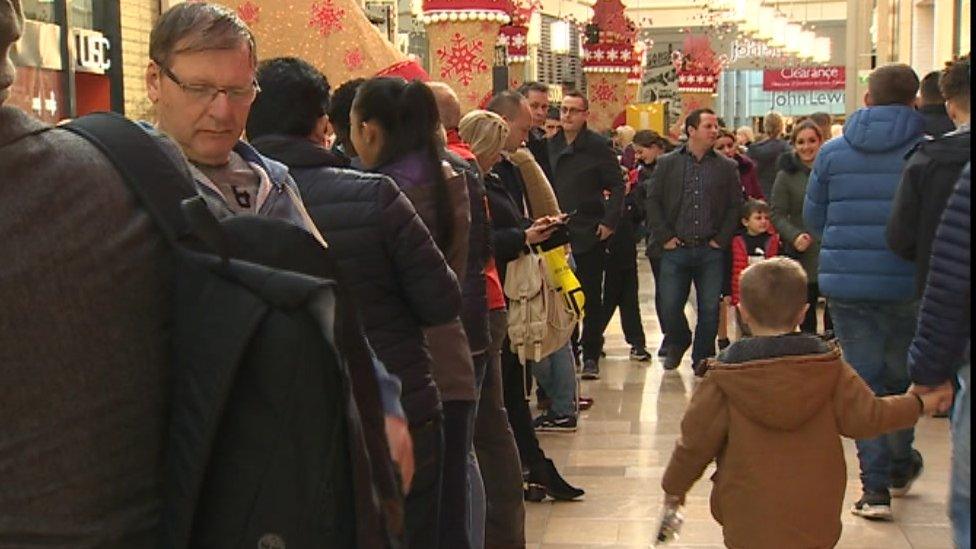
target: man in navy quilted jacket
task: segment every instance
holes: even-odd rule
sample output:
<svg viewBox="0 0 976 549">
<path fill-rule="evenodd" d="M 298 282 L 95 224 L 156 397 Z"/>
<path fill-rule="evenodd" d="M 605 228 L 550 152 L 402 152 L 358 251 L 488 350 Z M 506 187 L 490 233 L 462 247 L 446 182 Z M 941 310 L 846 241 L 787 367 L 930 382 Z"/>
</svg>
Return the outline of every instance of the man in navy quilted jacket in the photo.
<svg viewBox="0 0 976 549">
<path fill-rule="evenodd" d="M 971 475 L 970 471 L 971 417 L 971 362 L 970 358 L 971 324 L 971 189 L 970 167 L 968 163 L 948 201 L 933 243 L 929 273 L 922 297 L 917 331 L 909 351 L 908 361 L 915 392 L 926 392 L 940 388 L 953 388 L 952 379 L 956 378 L 959 385 L 952 416 L 952 460 L 949 514 L 952 521 L 955 547 L 967 549 L 971 546 Z"/>
<path fill-rule="evenodd" d="M 907 350 L 914 333 L 917 307 L 914 284 L 915 265 L 895 255 L 886 244 L 885 229 L 907 155 L 923 136 L 925 120 L 913 107 L 920 80 L 910 67 L 901 63 L 881 66 L 870 74 L 863 107 L 849 117 L 841 138 L 831 140 L 822 147 L 811 172 L 804 205 L 804 221 L 822 243 L 818 276 L 823 294 L 828 297 L 835 330 L 846 358 L 877 395 L 900 394 L 908 388 Z M 872 519 L 891 520 L 890 498 L 905 495 L 922 470 L 922 456 L 912 448 L 914 429 L 908 429 L 857 442 L 864 496 L 852 507 L 853 514 Z"/>
</svg>

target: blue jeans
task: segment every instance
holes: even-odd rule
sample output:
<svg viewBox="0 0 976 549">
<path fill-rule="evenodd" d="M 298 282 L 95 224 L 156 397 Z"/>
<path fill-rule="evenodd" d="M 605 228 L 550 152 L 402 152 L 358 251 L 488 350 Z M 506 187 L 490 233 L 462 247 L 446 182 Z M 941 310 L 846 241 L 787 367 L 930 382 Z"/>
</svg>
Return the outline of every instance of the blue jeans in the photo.
<svg viewBox="0 0 976 549">
<path fill-rule="evenodd" d="M 691 284 L 694 283 L 696 289 L 698 316 L 692 351 L 693 364 L 703 359 L 714 355 L 719 316 L 719 299 L 722 287 L 724 265 L 722 251 L 706 245 L 694 247 L 681 247 L 663 252 L 657 291 L 661 293 L 662 327 L 670 345 L 684 351 L 692 344 L 692 336 L 684 310 L 689 297 Z"/>
<path fill-rule="evenodd" d="M 532 369 L 532 374 L 551 400 L 550 414 L 560 417 L 576 415 L 576 384 L 575 367 L 570 342 L 538 362 L 530 362 Z"/>
<path fill-rule="evenodd" d="M 971 545 L 970 535 L 971 531 L 971 472 L 970 468 L 971 418 L 971 364 L 967 363 L 958 372 L 959 389 L 954 406 L 952 422 L 952 445 L 951 487 L 949 513 L 952 522 L 955 546 L 958 549 L 969 549 Z"/>
<path fill-rule="evenodd" d="M 844 358 L 859 374 L 877 396 L 903 394 L 910 384 L 907 366 L 907 352 L 915 332 L 917 309 L 915 302 L 866 302 L 829 299 L 835 333 L 842 348 Z M 856 440 L 860 465 L 862 486 L 865 491 L 875 493 L 886 493 L 890 487 L 890 480 L 893 475 L 903 476 L 910 471 L 912 444 L 914 440 L 914 427 L 870 439 Z"/>
<path fill-rule="evenodd" d="M 481 471 L 473 444 L 477 414 L 480 401 L 476 399 L 469 429 L 470 439 L 467 443 L 469 450 L 467 461 L 468 474 L 467 481 L 468 517 L 467 521 L 470 545 L 471 549 L 483 549 L 485 537 L 486 496 Z M 473 357 L 475 372 L 476 394 L 480 396 L 485 377 L 489 353 L 485 352 Z"/>
</svg>

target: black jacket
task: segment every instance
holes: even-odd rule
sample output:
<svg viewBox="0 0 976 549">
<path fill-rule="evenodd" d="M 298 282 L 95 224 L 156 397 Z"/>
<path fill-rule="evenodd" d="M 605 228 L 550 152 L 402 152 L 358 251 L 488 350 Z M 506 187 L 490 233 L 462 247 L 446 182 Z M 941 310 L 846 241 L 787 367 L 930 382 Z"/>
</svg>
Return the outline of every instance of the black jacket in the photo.
<svg viewBox="0 0 976 549">
<path fill-rule="evenodd" d="M 916 264 L 915 278 L 917 297 L 921 297 L 928 273 L 933 241 L 936 230 L 950 196 L 964 166 L 970 159 L 970 131 L 966 130 L 952 132 L 938 138 L 923 141 L 909 154 L 893 204 L 892 212 L 886 228 L 886 242 L 893 252 L 903 258 Z"/>
<path fill-rule="evenodd" d="M 771 197 L 772 188 L 778 169 L 778 159 L 783 153 L 792 150 L 788 142 L 782 139 L 767 139 L 750 145 L 747 150 L 747 156 L 756 162 L 757 168 L 757 173 L 760 185 L 764 196 Z"/>
<path fill-rule="evenodd" d="M 485 178 L 485 185 L 491 218 L 491 237 L 492 247 L 500 280 L 504 284 L 508 263 L 528 251 L 525 241 L 525 230 L 533 223 L 521 213 L 521 209 L 510 196 L 500 178 L 493 172 L 489 172 Z"/>
<path fill-rule="evenodd" d="M 638 237 L 637 229 L 643 221 L 644 201 L 644 193 L 639 191 L 639 181 L 631 191 L 624 196 L 624 209 L 615 231 L 608 241 L 608 250 L 609 256 L 606 267 L 620 270 L 631 270 L 636 269 L 636 246 Z"/>
<path fill-rule="evenodd" d="M 524 214 L 528 217 L 532 217 L 525 198 L 525 185 L 519 168 L 503 157 L 493 168 L 492 172 L 498 177 L 499 181 L 503 186 L 520 212 Z"/>
<path fill-rule="evenodd" d="M 646 213 L 647 225 L 655 241 L 661 246 L 676 236 L 677 219 L 680 213 L 683 195 L 685 163 L 686 145 L 682 145 L 675 150 L 657 158 L 647 190 Z M 713 239 L 724 249 L 728 249 L 735 231 L 740 223 L 740 209 L 743 199 L 737 164 L 734 160 L 718 155 L 724 167 L 719 173 L 711 174 L 709 183 L 713 225 L 710 230 Z"/>
<path fill-rule="evenodd" d="M 457 281 L 410 201 L 388 177 L 331 167 L 334 155 L 306 140 L 277 136 L 265 136 L 252 142 L 262 153 L 286 164 L 297 183 L 310 215 L 335 253 L 359 307 L 368 339 L 382 362 L 402 383 L 402 403 L 411 424 L 419 424 L 435 416 L 439 409 L 440 400 L 432 377 L 431 361 L 421 328 L 448 323 L 459 315 L 461 300 Z"/>
<path fill-rule="evenodd" d="M 925 133 L 932 137 L 940 137 L 947 133 L 955 131 L 956 128 L 948 114 L 944 104 L 935 104 L 931 105 L 924 105 L 918 109 L 918 113 L 922 114 L 925 120 Z"/>
<path fill-rule="evenodd" d="M 649 188 L 651 180 L 651 176 L 656 166 L 656 162 L 649 164 L 638 161 L 636 169 L 637 171 L 637 180 L 634 188 L 632 192 L 635 208 L 635 218 L 638 218 L 644 229 L 645 236 L 645 256 L 651 259 L 660 257 L 663 251 L 662 244 L 652 231 L 647 216 L 647 199 L 649 195 Z"/>
<path fill-rule="evenodd" d="M 624 184 L 619 162 L 611 147 L 610 142 L 594 132 L 584 127 L 574 142 L 567 147 L 565 136 L 562 130 L 547 142 L 549 172 L 545 172 L 552 185 L 561 210 L 568 213 L 577 213 L 567 222 L 574 254 L 583 254 L 595 248 L 600 243 L 595 231 L 600 223 L 615 230 L 623 210 Z M 604 200 L 604 191 L 610 191 L 609 199 Z"/>
</svg>

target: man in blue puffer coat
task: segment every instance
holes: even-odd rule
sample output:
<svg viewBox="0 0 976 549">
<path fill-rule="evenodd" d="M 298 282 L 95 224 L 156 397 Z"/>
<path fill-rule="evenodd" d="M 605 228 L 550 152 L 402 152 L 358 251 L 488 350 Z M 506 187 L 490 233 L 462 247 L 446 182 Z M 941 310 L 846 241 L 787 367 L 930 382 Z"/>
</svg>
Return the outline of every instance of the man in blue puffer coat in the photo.
<svg viewBox="0 0 976 549">
<path fill-rule="evenodd" d="M 885 230 L 907 154 L 923 136 L 925 120 L 912 107 L 920 83 L 912 68 L 901 63 L 878 67 L 869 77 L 865 106 L 852 114 L 845 126 L 843 137 L 824 144 L 811 171 L 804 206 L 804 223 L 822 242 L 818 277 L 822 293 L 829 299 L 835 331 L 846 358 L 877 395 L 901 394 L 909 387 L 906 354 L 914 333 L 916 317 L 914 265 L 890 252 L 885 241 Z M 914 429 L 909 429 L 857 442 L 864 496 L 852 507 L 852 513 L 871 519 L 892 519 L 890 497 L 904 495 L 922 470 L 922 456 L 912 448 Z"/>
</svg>

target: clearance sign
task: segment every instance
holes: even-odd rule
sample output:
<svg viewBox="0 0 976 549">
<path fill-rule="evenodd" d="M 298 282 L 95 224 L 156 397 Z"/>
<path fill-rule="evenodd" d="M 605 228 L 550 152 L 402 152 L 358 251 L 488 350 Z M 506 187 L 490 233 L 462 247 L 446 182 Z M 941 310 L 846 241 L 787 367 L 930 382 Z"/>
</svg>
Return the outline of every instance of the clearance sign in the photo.
<svg viewBox="0 0 976 549">
<path fill-rule="evenodd" d="M 779 69 L 765 70 L 763 76 L 763 90 L 772 92 L 779 91 L 839 90 L 845 89 L 845 66 L 831 66 L 829 67 L 790 67 Z"/>
</svg>

